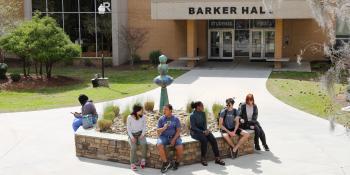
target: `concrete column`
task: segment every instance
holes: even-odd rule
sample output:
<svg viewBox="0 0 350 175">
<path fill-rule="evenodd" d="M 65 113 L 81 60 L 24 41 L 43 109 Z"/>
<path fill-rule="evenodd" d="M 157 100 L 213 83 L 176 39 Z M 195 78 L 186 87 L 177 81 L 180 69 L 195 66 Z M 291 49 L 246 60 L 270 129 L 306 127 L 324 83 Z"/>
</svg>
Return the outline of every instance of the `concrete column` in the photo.
<svg viewBox="0 0 350 175">
<path fill-rule="evenodd" d="M 275 59 L 281 59 L 283 56 L 283 52 L 282 54 L 283 48 L 283 20 L 281 19 L 276 19 L 275 22 Z M 275 62 L 275 68 L 279 68 L 278 69 L 282 67 L 282 63 L 280 62 Z"/>
<path fill-rule="evenodd" d="M 127 0 L 113 0 L 111 1 L 112 11 L 112 41 L 113 49 L 112 47 L 113 53 L 113 65 L 116 66 L 124 63 L 128 61 L 128 53 L 122 41 L 121 42 L 120 31 L 121 31 L 123 27 L 127 27 L 128 25 L 128 4 Z"/>
<path fill-rule="evenodd" d="M 198 55 L 196 55 L 198 43 L 197 42 L 197 21 L 193 20 L 187 20 L 187 57 L 192 58 L 196 57 Z"/>
<path fill-rule="evenodd" d="M 24 10 L 23 8 L 24 15 L 24 19 L 28 20 L 32 18 L 32 1 L 30 0 L 24 0 L 23 4 Z"/>
</svg>

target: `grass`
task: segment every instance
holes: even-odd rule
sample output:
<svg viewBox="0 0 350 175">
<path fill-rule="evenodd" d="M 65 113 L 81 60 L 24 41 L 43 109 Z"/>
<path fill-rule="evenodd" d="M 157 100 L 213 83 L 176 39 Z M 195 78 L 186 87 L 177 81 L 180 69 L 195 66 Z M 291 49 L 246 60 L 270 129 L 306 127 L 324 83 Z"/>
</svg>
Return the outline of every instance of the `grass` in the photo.
<svg viewBox="0 0 350 175">
<path fill-rule="evenodd" d="M 92 88 L 90 80 L 95 74 L 100 72 L 99 68 L 85 67 L 55 67 L 53 70 L 53 75 L 57 75 L 80 78 L 84 82 L 73 85 L 61 87 L 56 87 L 28 90 L 6 91 L 0 91 L 0 112 L 9 112 L 24 111 L 55 108 L 79 105 L 77 98 L 79 94 L 85 94 L 95 102 L 99 102 L 117 99 L 142 93 L 158 87 L 153 82 L 153 78 L 158 75 L 157 69 L 145 70 L 138 69 L 130 70 L 117 70 L 114 68 L 106 68 L 105 75 L 109 78 L 110 88 Z M 169 70 L 169 74 L 175 78 L 185 73 L 187 71 L 179 70 Z M 21 68 L 14 68 L 10 67 L 7 73 L 21 73 Z"/>
<path fill-rule="evenodd" d="M 274 96 L 285 103 L 290 105 L 296 108 L 314 115 L 327 119 L 331 116 L 330 109 L 333 108 L 336 112 L 340 112 L 341 105 L 336 103 L 329 97 L 325 91 L 321 90 L 320 83 L 319 78 L 320 80 L 321 73 L 317 72 L 313 72 L 309 73 L 305 72 L 272 72 L 267 82 L 267 88 L 270 92 Z M 350 119 L 346 113 L 341 115 L 337 115 L 335 119 L 339 123 L 349 125 Z M 335 89 L 337 94 L 342 92 L 346 89 L 346 85 L 336 84 Z"/>
</svg>

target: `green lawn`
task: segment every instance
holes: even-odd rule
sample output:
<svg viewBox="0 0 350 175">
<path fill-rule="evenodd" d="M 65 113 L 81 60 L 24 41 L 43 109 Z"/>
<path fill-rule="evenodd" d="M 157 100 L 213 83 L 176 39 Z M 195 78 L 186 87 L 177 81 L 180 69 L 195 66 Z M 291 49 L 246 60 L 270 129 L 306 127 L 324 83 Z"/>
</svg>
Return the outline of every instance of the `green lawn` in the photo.
<svg viewBox="0 0 350 175">
<path fill-rule="evenodd" d="M 342 105 L 332 102 L 331 98 L 327 94 L 327 93 L 320 88 L 320 82 L 319 80 L 321 73 L 315 72 L 308 73 L 304 72 L 272 72 L 267 82 L 267 89 L 277 98 L 287 104 L 304 111 L 315 115 L 324 118 L 328 119 L 330 115 L 329 110 L 332 103 L 337 114 L 338 113 Z M 349 125 L 350 119 L 349 115 L 345 114 L 340 115 L 336 115 L 336 121 L 340 123 Z M 346 87 L 345 85 L 337 84 L 335 89 L 337 93 L 343 92 Z"/>
<path fill-rule="evenodd" d="M 137 68 L 133 70 L 117 70 L 114 68 L 106 68 L 106 72 L 105 75 L 109 78 L 110 88 L 92 88 L 90 81 L 93 75 L 100 72 L 99 68 L 85 67 L 87 68 L 67 67 L 55 67 L 53 70 L 53 75 L 59 75 L 72 77 L 76 77 L 84 81 L 75 85 L 60 87 L 54 87 L 29 90 L 5 91 L 0 91 L 0 112 L 7 112 L 24 111 L 44 109 L 55 108 L 69 106 L 79 105 L 77 98 L 79 94 L 87 94 L 94 102 L 98 102 L 117 99 L 142 93 L 158 87 L 153 82 L 153 78 L 158 75 L 157 69 L 148 70 L 144 70 Z M 169 70 L 169 74 L 175 78 L 185 73 L 187 71 L 179 70 Z M 13 68 L 9 67 L 8 73 L 21 73 L 21 68 Z"/>
</svg>

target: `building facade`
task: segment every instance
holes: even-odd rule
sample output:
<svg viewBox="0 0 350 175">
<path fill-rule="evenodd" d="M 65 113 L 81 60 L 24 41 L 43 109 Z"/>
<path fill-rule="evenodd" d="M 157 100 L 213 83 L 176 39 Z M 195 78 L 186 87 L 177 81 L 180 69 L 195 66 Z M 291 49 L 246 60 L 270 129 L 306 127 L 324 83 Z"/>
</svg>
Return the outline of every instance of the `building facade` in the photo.
<svg viewBox="0 0 350 175">
<path fill-rule="evenodd" d="M 240 58 L 252 60 L 264 60 L 268 58 L 286 58 L 295 59 L 300 52 L 311 44 L 317 43 L 322 44 L 328 41 L 327 36 L 313 19 L 311 10 L 306 0 L 284 0 L 279 5 L 278 0 L 272 0 L 267 5 L 261 0 L 152 0 L 24 0 L 24 15 L 28 20 L 38 10 L 44 15 L 52 16 L 70 37 L 72 41 L 82 46 L 82 57 L 100 57 L 102 53 L 113 58 L 113 64 L 118 65 L 124 63 L 128 60 L 128 55 L 123 43 L 120 33 L 124 26 L 131 28 L 140 28 L 148 31 L 147 41 L 138 52 L 142 59 L 147 59 L 150 52 L 154 50 L 160 50 L 171 59 L 201 57 L 207 59 L 233 59 Z M 323 60 L 324 56 L 322 52 L 305 51 L 304 60 Z M 344 39 L 350 38 L 348 26 L 337 27 L 337 33 Z M 98 13 L 98 8 L 102 5 L 105 9 L 106 13 L 102 15 Z"/>
</svg>

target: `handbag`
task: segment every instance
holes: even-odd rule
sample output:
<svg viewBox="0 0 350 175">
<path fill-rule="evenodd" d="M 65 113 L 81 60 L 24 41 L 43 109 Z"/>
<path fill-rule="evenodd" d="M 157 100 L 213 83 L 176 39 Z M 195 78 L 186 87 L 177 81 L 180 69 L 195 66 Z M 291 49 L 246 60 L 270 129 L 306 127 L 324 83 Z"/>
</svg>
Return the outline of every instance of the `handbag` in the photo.
<svg viewBox="0 0 350 175">
<path fill-rule="evenodd" d="M 90 114 L 86 115 L 83 115 L 82 118 L 82 125 L 84 129 L 92 128 L 94 124 L 94 116 Z"/>
</svg>

